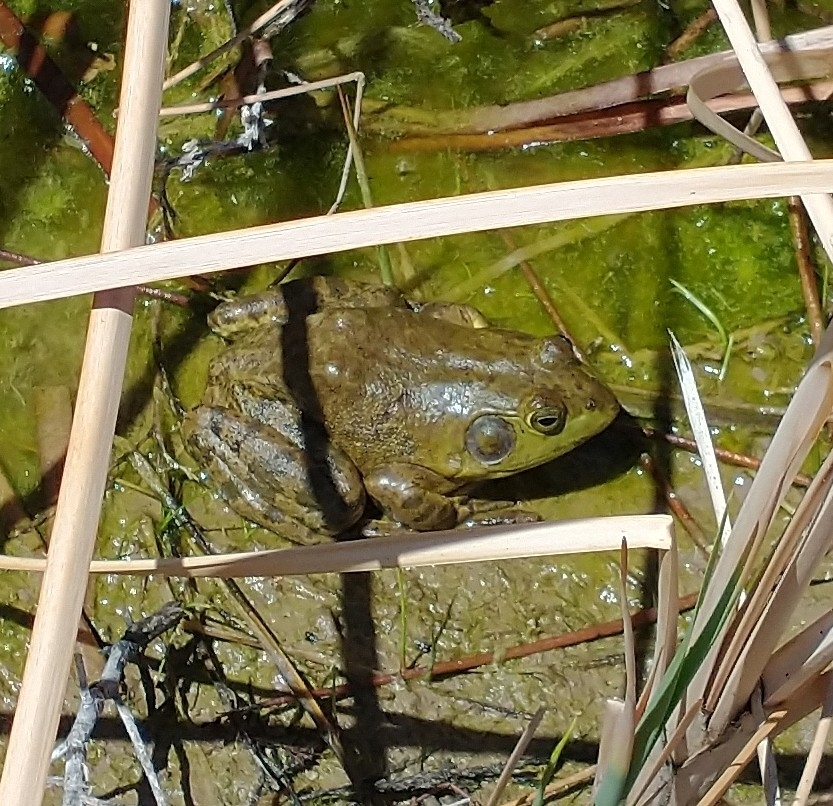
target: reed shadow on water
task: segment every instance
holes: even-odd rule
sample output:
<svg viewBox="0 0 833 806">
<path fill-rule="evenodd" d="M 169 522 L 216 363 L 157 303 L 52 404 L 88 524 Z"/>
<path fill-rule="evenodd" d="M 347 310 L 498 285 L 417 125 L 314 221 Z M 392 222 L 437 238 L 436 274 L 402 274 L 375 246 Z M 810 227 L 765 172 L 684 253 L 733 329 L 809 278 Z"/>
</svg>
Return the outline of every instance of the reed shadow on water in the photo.
<svg viewBox="0 0 833 806">
<path fill-rule="evenodd" d="M 373 782 L 385 777 L 387 750 L 382 729 L 386 721 L 371 679 L 378 666 L 376 633 L 372 610 L 372 586 L 370 573 L 342 574 L 342 606 L 343 620 L 341 637 L 344 674 L 354 694 L 355 718 L 354 725 L 342 734 L 345 770 L 360 802 L 374 802 L 380 797 L 373 793 Z M 285 387 L 290 390 L 300 414 L 300 425 L 304 441 L 309 485 L 326 522 L 336 530 L 344 523 L 347 506 L 341 497 L 327 460 L 330 443 L 323 411 L 310 375 L 310 355 L 307 317 L 317 311 L 317 299 L 313 288 L 305 283 L 284 285 L 287 321 L 283 328 L 282 359 Z"/>
</svg>

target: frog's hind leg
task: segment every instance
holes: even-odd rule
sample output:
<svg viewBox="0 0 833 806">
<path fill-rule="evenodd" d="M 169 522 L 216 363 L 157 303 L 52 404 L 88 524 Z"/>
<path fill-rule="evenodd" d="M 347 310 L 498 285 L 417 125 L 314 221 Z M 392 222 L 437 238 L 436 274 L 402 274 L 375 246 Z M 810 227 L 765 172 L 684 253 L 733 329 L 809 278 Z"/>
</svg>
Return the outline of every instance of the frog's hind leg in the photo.
<svg viewBox="0 0 833 806">
<path fill-rule="evenodd" d="M 295 542 L 308 543 L 320 542 L 322 536 L 336 534 L 352 526 L 363 513 L 365 501 L 364 490 L 358 470 L 340 450 L 330 444 L 322 457 L 314 459 L 303 449 L 268 425 L 226 408 L 215 406 L 201 406 L 188 414 L 183 424 L 183 433 L 190 448 L 203 463 L 206 476 L 232 508 L 241 515 Z"/>
<path fill-rule="evenodd" d="M 284 283 L 252 296 L 229 300 L 217 306 L 208 318 L 209 326 L 218 334 L 228 339 L 234 339 L 243 333 L 265 327 L 285 326 L 292 318 L 300 320 L 325 309 L 344 308 L 405 307 L 406 303 L 399 291 L 393 288 L 376 284 L 368 284 L 336 277 L 316 276 Z"/>
</svg>

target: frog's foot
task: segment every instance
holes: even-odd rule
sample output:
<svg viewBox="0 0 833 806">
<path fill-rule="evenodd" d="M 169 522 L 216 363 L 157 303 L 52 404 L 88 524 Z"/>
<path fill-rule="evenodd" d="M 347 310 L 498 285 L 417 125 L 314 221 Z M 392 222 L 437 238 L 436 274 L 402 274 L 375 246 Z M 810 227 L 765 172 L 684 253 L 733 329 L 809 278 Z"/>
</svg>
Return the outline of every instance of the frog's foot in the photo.
<svg viewBox="0 0 833 806">
<path fill-rule="evenodd" d="M 485 511 L 474 512 L 464 517 L 458 524 L 460 528 L 473 528 L 485 526 L 535 523 L 541 521 L 541 517 L 536 513 L 515 506 L 504 508 L 491 508 Z"/>
<path fill-rule="evenodd" d="M 393 463 L 376 469 L 364 476 L 364 484 L 367 491 L 388 517 L 406 527 L 418 531 L 431 531 L 454 528 L 459 519 L 455 502 L 441 493 L 448 489 L 448 481 L 437 473 L 422 467 L 405 463 Z"/>
<path fill-rule="evenodd" d="M 484 525 L 502 523 L 527 523 L 541 521 L 540 516 L 533 512 L 522 508 L 516 501 L 484 499 L 460 496 L 454 499 L 458 514 L 458 521 L 460 525 Z"/>
<path fill-rule="evenodd" d="M 517 506 L 495 507 L 490 506 L 482 510 L 472 511 L 479 508 L 466 505 L 461 508 L 458 513 L 458 520 L 451 528 L 463 530 L 488 526 L 503 525 L 514 525 L 540 522 L 541 518 L 537 513 L 524 510 Z M 361 536 L 369 538 L 420 534 L 425 531 L 409 528 L 400 522 L 383 518 L 370 520 L 361 527 Z"/>
<path fill-rule="evenodd" d="M 382 518 L 378 519 L 371 519 L 361 526 L 361 536 L 365 538 L 390 537 L 397 536 L 416 535 L 422 533 L 406 527 L 400 523 L 386 519 Z"/>
<path fill-rule="evenodd" d="M 287 282 L 253 296 L 237 298 L 221 303 L 208 317 L 209 326 L 218 334 L 227 339 L 233 339 L 244 333 L 266 325 L 271 327 L 285 325 L 294 317 L 301 320 L 324 309 L 347 308 L 406 307 L 406 302 L 398 291 L 391 287 L 357 282 L 335 277 L 317 276 Z"/>
</svg>

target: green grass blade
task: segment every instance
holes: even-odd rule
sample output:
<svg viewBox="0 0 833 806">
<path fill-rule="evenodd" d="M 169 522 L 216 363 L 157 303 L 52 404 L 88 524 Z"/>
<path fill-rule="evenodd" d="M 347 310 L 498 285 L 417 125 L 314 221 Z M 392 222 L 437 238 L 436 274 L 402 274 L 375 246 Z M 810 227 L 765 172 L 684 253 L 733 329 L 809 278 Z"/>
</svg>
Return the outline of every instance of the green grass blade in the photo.
<svg viewBox="0 0 833 806">
<path fill-rule="evenodd" d="M 691 642 L 693 619 L 682 644 L 671 663 L 658 688 L 656 697 L 651 702 L 637 727 L 631 768 L 626 787 L 630 786 L 646 762 L 656 743 L 665 729 L 666 723 L 708 654 L 726 622 L 734 611 L 740 592 L 736 576 L 722 593 L 717 606 L 695 641 Z"/>
<path fill-rule="evenodd" d="M 578 717 L 576 715 L 564 734 L 554 748 L 551 754 L 547 765 L 540 779 L 532 806 L 542 806 L 545 798 L 545 791 L 547 787 L 551 783 L 559 764 L 560 757 L 568 741 L 571 739 L 576 726 Z"/>
</svg>

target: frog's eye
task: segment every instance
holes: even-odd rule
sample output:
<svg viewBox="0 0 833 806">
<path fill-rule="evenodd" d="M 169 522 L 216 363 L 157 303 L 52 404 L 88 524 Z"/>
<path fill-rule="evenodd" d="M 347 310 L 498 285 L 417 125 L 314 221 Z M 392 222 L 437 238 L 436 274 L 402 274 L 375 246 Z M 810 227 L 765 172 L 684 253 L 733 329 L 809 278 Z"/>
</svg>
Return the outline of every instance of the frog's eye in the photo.
<svg viewBox="0 0 833 806">
<path fill-rule="evenodd" d="M 487 465 L 498 463 L 509 455 L 515 446 L 516 438 L 512 425 L 502 418 L 495 415 L 483 415 L 474 420 L 467 430 L 465 444 L 468 451 L 473 457 L 482 463 Z"/>
<path fill-rule="evenodd" d="M 564 429 L 567 419 L 567 413 L 566 408 L 562 405 L 547 405 L 535 410 L 529 417 L 529 425 L 536 431 L 546 436 L 554 436 L 560 434 Z"/>
</svg>

